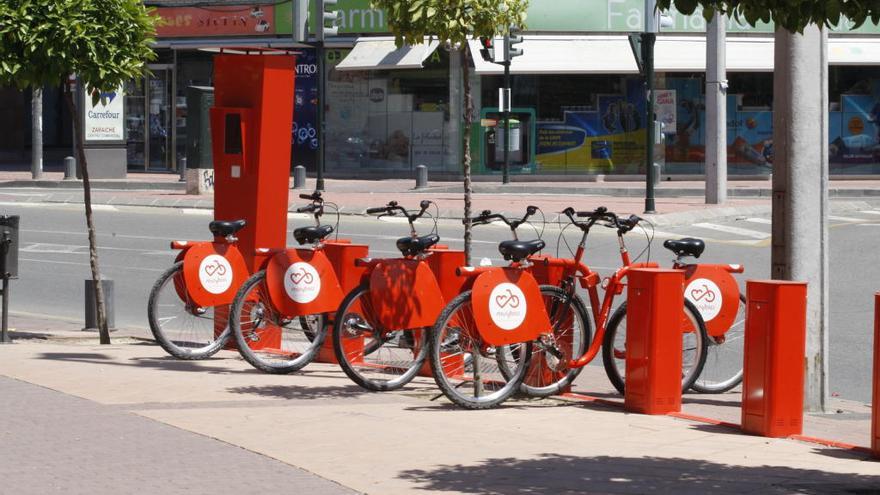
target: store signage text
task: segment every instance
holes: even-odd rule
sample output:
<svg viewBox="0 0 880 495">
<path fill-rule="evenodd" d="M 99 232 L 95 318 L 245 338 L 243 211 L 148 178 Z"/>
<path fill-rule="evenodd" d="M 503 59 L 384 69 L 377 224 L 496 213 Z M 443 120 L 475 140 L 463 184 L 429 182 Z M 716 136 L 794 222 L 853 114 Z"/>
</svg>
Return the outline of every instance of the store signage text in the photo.
<svg viewBox="0 0 880 495">
<path fill-rule="evenodd" d="M 124 97 L 122 86 L 113 91 L 98 94 L 98 100 L 93 103 L 92 93 L 95 91 L 86 87 L 83 100 L 85 109 L 84 122 L 84 137 L 86 141 L 121 141 L 125 139 L 124 132 L 124 109 L 123 105 Z"/>
<path fill-rule="evenodd" d="M 161 19 L 157 25 L 157 36 L 166 37 L 208 36 L 227 35 L 260 35 L 275 34 L 275 18 L 274 6 L 246 5 L 245 6 L 223 7 L 217 6 L 209 8 L 191 7 L 179 7 L 159 8 L 157 12 Z"/>
</svg>

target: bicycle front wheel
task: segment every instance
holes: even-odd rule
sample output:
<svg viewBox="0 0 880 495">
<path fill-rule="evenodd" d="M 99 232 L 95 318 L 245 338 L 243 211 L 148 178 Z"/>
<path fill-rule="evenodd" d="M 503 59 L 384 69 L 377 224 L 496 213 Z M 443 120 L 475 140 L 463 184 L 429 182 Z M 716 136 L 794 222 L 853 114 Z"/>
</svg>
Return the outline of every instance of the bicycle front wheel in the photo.
<svg viewBox="0 0 880 495">
<path fill-rule="evenodd" d="M 297 371 L 311 362 L 317 354 L 325 338 L 324 316 L 320 314 L 297 317 L 283 315 L 272 305 L 266 284 L 266 273 L 263 269 L 247 279 L 239 290 L 233 302 L 230 317 L 230 326 L 237 343 L 239 352 L 244 359 L 256 369 L 270 374 L 285 374 Z"/>
<path fill-rule="evenodd" d="M 231 334 L 228 324 L 228 307 L 202 307 L 189 300 L 183 274 L 183 262 L 179 261 L 163 273 L 155 283 L 151 290 L 148 301 L 148 320 L 151 331 L 156 341 L 168 354 L 179 359 L 190 360 L 204 359 L 213 355 L 221 349 L 229 339 Z"/>
<path fill-rule="evenodd" d="M 419 371 L 427 358 L 427 329 L 406 329 L 388 330 L 383 328 L 371 302 L 369 285 L 364 284 L 351 291 L 343 300 L 335 316 L 333 338 L 335 356 L 346 375 L 363 388 L 373 391 L 388 391 L 401 388 L 411 381 Z"/>
<path fill-rule="evenodd" d="M 703 393 L 722 393 L 732 389 L 741 383 L 743 375 L 744 342 L 745 324 L 746 300 L 744 295 L 740 294 L 737 315 L 731 327 L 722 335 L 717 337 L 709 336 L 706 361 L 702 371 L 692 387 L 695 391 Z"/>
<path fill-rule="evenodd" d="M 702 370 L 705 362 L 708 337 L 706 332 L 704 323 L 695 306 L 690 301 L 685 300 L 684 312 L 685 318 L 682 323 L 682 390 L 686 391 L 692 386 Z M 602 346 L 603 363 L 608 377 L 614 387 L 623 395 L 625 388 L 626 350 L 626 325 L 627 303 L 623 302 L 617 309 L 609 320 Z"/>
<path fill-rule="evenodd" d="M 506 400 L 518 390 L 528 369 L 532 350 L 532 342 L 515 344 L 496 348 L 483 343 L 475 323 L 471 301 L 471 291 L 466 291 L 452 300 L 442 312 L 431 332 L 429 341 L 432 372 L 436 382 L 448 399 L 459 406 L 469 409 L 485 409 L 494 407 Z"/>
</svg>

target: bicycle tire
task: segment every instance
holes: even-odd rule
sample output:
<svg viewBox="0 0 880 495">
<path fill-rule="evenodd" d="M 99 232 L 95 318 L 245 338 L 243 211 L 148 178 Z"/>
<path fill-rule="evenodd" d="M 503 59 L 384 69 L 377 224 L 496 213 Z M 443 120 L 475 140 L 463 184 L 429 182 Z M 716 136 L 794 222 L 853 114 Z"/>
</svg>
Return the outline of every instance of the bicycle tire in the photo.
<svg viewBox="0 0 880 495">
<path fill-rule="evenodd" d="M 494 350 L 494 356 L 489 355 L 492 348 L 486 345 L 475 336 L 479 335 L 472 316 L 468 317 L 466 312 L 457 317 L 459 311 L 471 304 L 471 291 L 465 291 L 449 302 L 440 315 L 430 333 L 429 343 L 432 373 L 439 388 L 450 401 L 463 408 L 475 410 L 494 408 L 512 396 L 519 388 L 528 368 L 532 350 L 532 342 L 519 343 L 519 352 Z M 495 361 L 497 372 L 492 373 L 492 377 L 484 382 L 481 357 L 490 362 Z M 507 366 L 507 370 L 514 369 L 514 373 L 504 372 L 501 362 L 505 355 L 520 360 L 516 366 Z M 480 395 L 487 385 L 491 387 L 501 385 L 487 395 Z M 473 395 L 466 394 L 468 382 L 473 384 Z M 473 324 L 472 328 L 460 328 L 467 324 Z M 453 328 L 447 327 L 451 323 Z"/>
<path fill-rule="evenodd" d="M 223 331 L 216 335 L 216 326 L 213 308 L 194 307 L 193 303 L 180 299 L 176 285 L 184 284 L 182 272 L 183 268 L 183 261 L 178 261 L 163 273 L 154 284 L 150 292 L 147 307 L 149 326 L 155 340 L 169 355 L 182 360 L 196 360 L 209 358 L 225 346 L 231 336 L 227 317 Z M 171 316 L 164 316 L 166 310 L 170 311 Z"/>
<path fill-rule="evenodd" d="M 326 336 L 325 317 L 319 314 L 307 316 L 316 317 L 314 334 L 309 335 L 310 329 L 302 325 L 309 317 L 301 316 L 288 318 L 278 312 L 273 305 L 265 286 L 266 274 L 264 269 L 252 275 L 242 284 L 233 301 L 230 313 L 230 328 L 235 338 L 240 355 L 253 367 L 263 372 L 271 374 L 288 374 L 300 370 L 315 359 Z M 265 346 L 267 342 L 278 343 L 277 347 Z"/>
<path fill-rule="evenodd" d="M 743 362 L 746 300 L 741 292 L 739 296 L 740 303 L 739 310 L 732 326 L 724 335 L 724 339 L 721 343 L 711 336 L 708 337 L 707 355 L 706 361 L 701 373 L 697 378 L 691 388 L 699 393 L 724 393 L 736 387 L 742 382 L 743 372 L 742 366 Z M 715 376 L 721 377 L 716 381 Z"/>
<path fill-rule="evenodd" d="M 341 303 L 334 318 L 333 341 L 334 353 L 342 369 L 349 378 L 364 389 L 381 392 L 399 389 L 409 383 L 418 373 L 427 358 L 427 329 L 416 330 L 404 329 L 393 332 L 383 332 L 377 317 L 372 313 L 372 305 L 368 297 L 370 289 L 369 284 L 362 284 L 348 293 Z M 411 341 L 405 334 L 412 335 Z M 411 360 L 407 360 L 407 356 L 413 356 Z"/>
<path fill-rule="evenodd" d="M 692 323 L 698 330 L 694 332 L 683 333 L 683 335 L 695 335 L 694 342 L 684 346 L 682 366 L 683 370 L 682 387 L 683 393 L 691 388 L 694 382 L 702 371 L 705 362 L 708 337 L 703 320 L 695 306 L 690 301 L 685 300 L 685 311 Z M 619 347 L 625 343 L 625 333 L 622 340 L 618 340 L 618 336 L 621 332 L 620 325 L 624 320 L 627 310 L 627 303 L 623 302 L 615 311 L 609 320 L 603 342 L 602 349 L 603 363 L 608 377 L 614 387 L 619 393 L 624 394 L 625 390 L 624 369 L 622 372 L 619 362 L 626 358 L 615 358 L 615 343 L 619 344 L 617 350 L 621 353 L 625 352 L 625 347 L 622 351 Z M 685 355 L 691 350 L 695 351 L 696 356 L 692 365 L 688 366 L 690 360 L 685 359 Z"/>
<path fill-rule="evenodd" d="M 561 287 L 543 284 L 540 288 L 548 312 L 553 330 L 553 342 L 563 354 L 562 361 L 576 359 L 583 354 L 591 341 L 592 333 L 591 321 L 583 299 L 576 294 L 571 297 Z M 581 367 L 569 368 L 552 366 L 559 358 L 546 351 L 542 342 L 535 342 L 532 347 L 530 366 L 520 387 L 520 392 L 530 397 L 543 398 L 561 393 L 570 386 L 583 369 Z M 548 304 L 548 297 L 560 302 L 553 305 Z M 571 319 L 571 328 L 565 323 Z"/>
</svg>

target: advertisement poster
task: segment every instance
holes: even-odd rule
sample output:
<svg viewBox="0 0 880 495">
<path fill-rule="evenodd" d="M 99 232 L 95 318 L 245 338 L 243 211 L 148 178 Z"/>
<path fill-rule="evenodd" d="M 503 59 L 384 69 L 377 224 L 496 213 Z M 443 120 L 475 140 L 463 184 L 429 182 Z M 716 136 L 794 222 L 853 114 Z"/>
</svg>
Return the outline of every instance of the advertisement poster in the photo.
<svg viewBox="0 0 880 495">
<path fill-rule="evenodd" d="M 626 95 L 597 95 L 597 110 L 564 111 L 564 122 L 537 122 L 537 159 L 539 171 L 548 173 L 571 171 L 594 173 L 637 173 L 643 169 L 645 150 L 645 101 L 644 92 L 638 79 L 628 79 Z"/>
<path fill-rule="evenodd" d="M 239 35 L 275 35 L 274 16 L 274 5 L 263 5 L 218 6 L 202 7 L 160 7 L 156 11 L 160 18 L 157 27 L 157 37 L 185 37 Z"/>
<path fill-rule="evenodd" d="M 840 102 L 841 111 L 829 112 L 829 136 L 831 141 L 829 147 L 829 158 L 832 170 L 845 173 L 875 173 L 875 162 L 880 162 L 880 98 L 874 95 L 861 94 L 863 95 L 841 95 Z M 876 91 L 877 81 L 872 81 Z"/>
<path fill-rule="evenodd" d="M 664 90 L 655 90 L 655 111 L 656 119 L 662 124 L 662 128 L 665 133 L 676 129 L 677 125 L 676 91 L 673 89 L 666 89 Z"/>
<path fill-rule="evenodd" d="M 100 93 L 98 100 L 93 103 L 93 94 L 96 90 L 86 87 L 83 100 L 84 118 L 84 141 L 125 141 L 124 98 L 123 90 L 121 86 L 114 91 Z"/>
<path fill-rule="evenodd" d="M 303 165 L 309 170 L 315 170 L 318 150 L 317 123 L 318 78 L 316 52 L 313 48 L 299 50 L 296 56 L 294 109 L 292 139 L 292 162 L 293 166 Z"/>
</svg>

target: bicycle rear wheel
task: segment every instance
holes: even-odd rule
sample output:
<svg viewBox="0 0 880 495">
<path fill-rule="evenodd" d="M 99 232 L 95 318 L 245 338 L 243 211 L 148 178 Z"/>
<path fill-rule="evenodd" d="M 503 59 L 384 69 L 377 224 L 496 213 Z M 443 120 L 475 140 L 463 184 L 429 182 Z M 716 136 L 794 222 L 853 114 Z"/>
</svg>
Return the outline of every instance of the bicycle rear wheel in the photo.
<svg viewBox="0 0 880 495">
<path fill-rule="evenodd" d="M 694 305 L 690 301 L 685 300 L 684 312 L 687 319 L 687 326 L 689 331 L 682 331 L 683 346 L 682 363 L 682 390 L 686 391 L 692 386 L 702 370 L 706 359 L 706 351 L 708 338 L 703 321 Z M 625 390 L 626 348 L 626 325 L 627 303 L 623 302 L 617 309 L 609 320 L 603 342 L 602 350 L 603 362 L 607 375 L 613 386 L 622 394 Z"/>
<path fill-rule="evenodd" d="M 520 388 L 521 393 L 533 397 L 546 397 L 561 393 L 566 390 L 580 373 L 583 368 L 569 368 L 566 364 L 569 360 L 581 356 L 591 341 L 591 326 L 586 307 L 582 299 L 578 295 L 569 296 L 562 288 L 543 284 L 540 288 L 553 331 L 551 335 L 544 340 L 533 343 L 530 365 Z"/>
<path fill-rule="evenodd" d="M 148 301 L 148 320 L 151 331 L 156 341 L 168 354 L 179 359 L 190 360 L 204 359 L 213 355 L 221 349 L 229 339 L 231 334 L 228 324 L 228 307 L 201 307 L 189 300 L 183 276 L 183 262 L 179 261 L 163 273 L 155 283 L 151 290 Z M 184 294 L 187 299 L 182 299 L 180 294 Z"/>
<path fill-rule="evenodd" d="M 518 390 L 528 369 L 532 350 L 531 342 L 495 348 L 487 345 L 480 338 L 474 319 L 471 301 L 471 291 L 467 291 L 454 298 L 444 309 L 430 333 L 429 341 L 432 372 L 436 382 L 448 399 L 459 406 L 469 409 L 485 409 L 494 407 L 506 400 Z"/>
<path fill-rule="evenodd" d="M 702 371 L 692 386 L 695 391 L 703 393 L 722 393 L 732 389 L 741 383 L 743 374 L 744 339 L 746 302 L 745 296 L 740 294 L 739 298 L 740 302 L 736 317 L 732 325 L 722 336 L 716 337 L 709 336 L 706 361 Z"/>
<path fill-rule="evenodd" d="M 335 316 L 333 338 L 335 356 L 346 375 L 363 388 L 374 391 L 388 391 L 401 388 L 411 381 L 417 374 L 427 358 L 427 329 L 386 330 L 382 326 L 374 310 L 370 297 L 370 287 L 366 284 L 357 287 L 344 298 Z"/>
<path fill-rule="evenodd" d="M 282 314 L 272 304 L 266 285 L 266 274 L 264 269 L 248 278 L 239 290 L 233 302 L 230 317 L 230 326 L 237 343 L 239 352 L 246 361 L 258 370 L 273 374 L 285 374 L 295 372 L 308 364 L 315 358 L 326 336 L 324 316 L 320 314 L 296 317 Z"/>
</svg>

